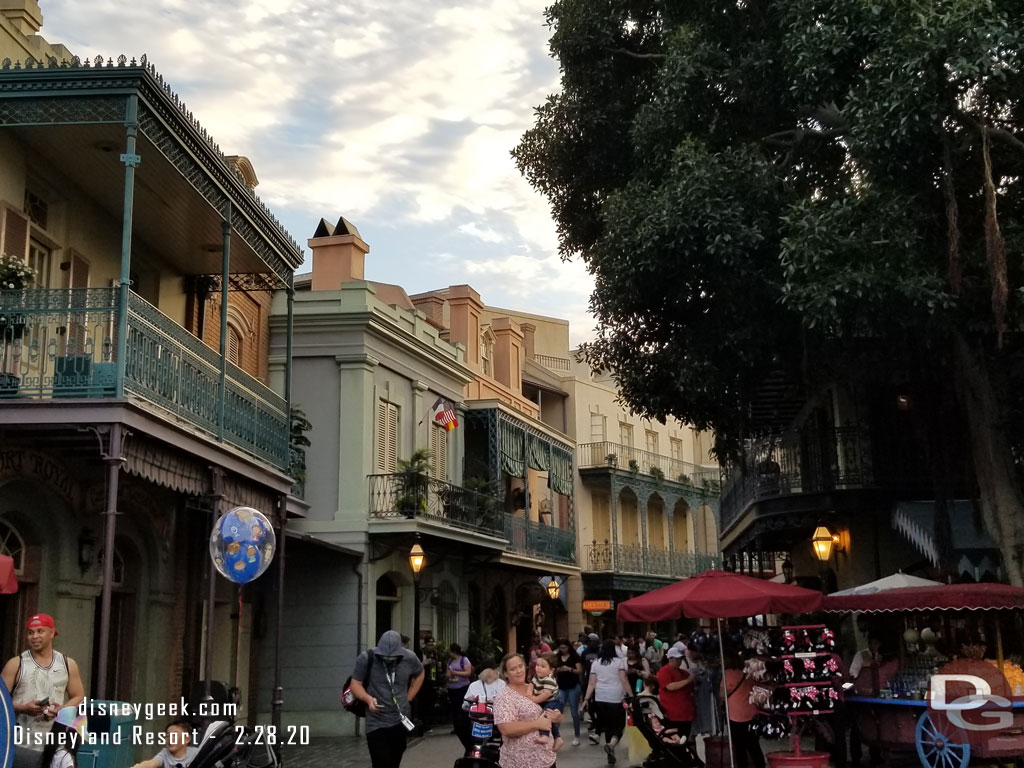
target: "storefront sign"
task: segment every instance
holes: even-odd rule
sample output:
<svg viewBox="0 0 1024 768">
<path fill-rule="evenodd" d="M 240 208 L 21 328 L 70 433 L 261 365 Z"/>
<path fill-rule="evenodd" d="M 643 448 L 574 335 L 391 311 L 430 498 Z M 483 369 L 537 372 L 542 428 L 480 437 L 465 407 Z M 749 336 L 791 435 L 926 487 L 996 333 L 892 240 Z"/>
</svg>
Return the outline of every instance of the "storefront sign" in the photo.
<svg viewBox="0 0 1024 768">
<path fill-rule="evenodd" d="M 613 602 L 609 600 L 584 600 L 582 603 L 582 607 L 583 611 L 598 615 L 606 611 L 612 610 L 613 606 Z"/>
</svg>

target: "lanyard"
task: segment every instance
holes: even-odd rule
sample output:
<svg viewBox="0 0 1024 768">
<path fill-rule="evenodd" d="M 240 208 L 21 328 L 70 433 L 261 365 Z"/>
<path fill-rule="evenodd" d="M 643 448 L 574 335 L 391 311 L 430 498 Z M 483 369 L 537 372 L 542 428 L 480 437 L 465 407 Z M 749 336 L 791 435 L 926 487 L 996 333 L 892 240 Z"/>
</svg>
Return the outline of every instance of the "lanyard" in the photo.
<svg viewBox="0 0 1024 768">
<path fill-rule="evenodd" d="M 396 664 L 394 668 L 384 673 L 388 682 L 392 697 L 392 700 L 398 711 L 401 712 L 401 708 L 397 700 L 397 695 L 394 687 L 396 678 L 398 664 Z"/>
</svg>

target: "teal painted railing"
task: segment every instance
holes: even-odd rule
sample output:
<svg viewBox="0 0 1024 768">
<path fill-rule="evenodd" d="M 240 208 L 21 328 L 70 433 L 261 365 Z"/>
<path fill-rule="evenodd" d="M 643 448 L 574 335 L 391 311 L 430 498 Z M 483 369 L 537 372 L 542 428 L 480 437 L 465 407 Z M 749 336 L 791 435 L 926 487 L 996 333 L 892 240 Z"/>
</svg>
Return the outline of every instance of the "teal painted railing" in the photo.
<svg viewBox="0 0 1024 768">
<path fill-rule="evenodd" d="M 639 574 L 677 578 L 684 578 L 695 575 L 709 569 L 722 567 L 720 555 L 672 551 L 667 549 L 647 547 L 638 544 L 628 545 L 595 542 L 586 546 L 587 552 L 586 560 L 583 566 L 586 571 L 597 572 L 607 571 L 626 574 Z"/>
<path fill-rule="evenodd" d="M 0 291 L 0 399 L 99 398 L 114 396 L 118 375 L 116 335 L 120 310 L 116 288 Z M 128 305 L 128 333 L 124 366 L 124 391 L 165 410 L 216 437 L 217 433 L 220 355 L 140 297 L 130 293 Z M 289 427 L 285 400 L 256 379 L 228 363 L 225 392 L 224 441 L 280 469 L 287 469 L 289 458 Z"/>
<path fill-rule="evenodd" d="M 509 542 L 508 551 L 545 560 L 575 565 L 575 532 L 537 523 L 524 518 L 506 514 L 504 518 L 504 527 L 505 537 Z"/>
</svg>

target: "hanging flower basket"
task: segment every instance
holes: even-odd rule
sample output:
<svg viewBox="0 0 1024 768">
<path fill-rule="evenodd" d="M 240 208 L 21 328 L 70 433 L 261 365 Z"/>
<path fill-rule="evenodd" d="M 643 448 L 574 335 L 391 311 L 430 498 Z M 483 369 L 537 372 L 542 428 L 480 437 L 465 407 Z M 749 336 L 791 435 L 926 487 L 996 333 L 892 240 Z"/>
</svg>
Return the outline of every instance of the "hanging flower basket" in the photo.
<svg viewBox="0 0 1024 768">
<path fill-rule="evenodd" d="M 35 278 L 35 271 L 21 258 L 5 254 L 0 254 L 0 290 L 22 290 Z"/>
</svg>

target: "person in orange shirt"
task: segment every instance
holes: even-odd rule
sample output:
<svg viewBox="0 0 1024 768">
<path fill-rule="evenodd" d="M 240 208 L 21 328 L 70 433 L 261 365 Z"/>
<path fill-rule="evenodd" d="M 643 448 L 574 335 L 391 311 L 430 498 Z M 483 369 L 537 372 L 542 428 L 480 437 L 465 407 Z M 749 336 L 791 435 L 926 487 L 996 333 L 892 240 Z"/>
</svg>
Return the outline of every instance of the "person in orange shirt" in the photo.
<svg viewBox="0 0 1024 768">
<path fill-rule="evenodd" d="M 750 723 L 757 713 L 757 708 L 749 702 L 754 681 L 743 673 L 740 658 L 734 654 L 727 657 L 725 673 L 723 677 L 723 691 L 728 698 L 729 723 L 735 768 L 765 768 L 765 759 L 758 736 L 750 731 Z"/>
</svg>

